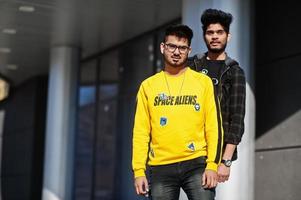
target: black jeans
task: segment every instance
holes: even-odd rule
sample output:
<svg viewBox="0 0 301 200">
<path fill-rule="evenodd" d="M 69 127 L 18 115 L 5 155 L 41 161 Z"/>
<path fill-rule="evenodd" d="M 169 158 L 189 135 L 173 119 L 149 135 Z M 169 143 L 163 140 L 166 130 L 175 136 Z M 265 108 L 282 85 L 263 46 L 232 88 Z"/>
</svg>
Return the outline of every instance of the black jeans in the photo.
<svg viewBox="0 0 301 200">
<path fill-rule="evenodd" d="M 189 200 L 214 200 L 215 194 L 215 188 L 211 189 L 204 189 L 202 186 L 202 175 L 205 169 L 206 165 L 206 157 L 199 157 L 199 158 L 172 164 L 156 166 L 150 166 L 150 178 L 151 190 L 150 192 L 152 200 L 179 200 L 180 187 L 184 190 Z"/>
</svg>

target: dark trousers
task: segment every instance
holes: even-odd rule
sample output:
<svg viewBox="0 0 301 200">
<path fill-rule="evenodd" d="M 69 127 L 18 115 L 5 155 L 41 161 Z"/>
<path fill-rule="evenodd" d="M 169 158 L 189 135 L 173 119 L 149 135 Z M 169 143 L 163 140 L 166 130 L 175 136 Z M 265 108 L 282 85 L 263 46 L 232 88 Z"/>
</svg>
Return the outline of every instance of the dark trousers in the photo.
<svg viewBox="0 0 301 200">
<path fill-rule="evenodd" d="M 206 157 L 199 157 L 199 158 L 172 164 L 156 166 L 150 166 L 150 178 L 151 190 L 150 192 L 152 200 L 179 200 L 180 187 L 184 190 L 189 200 L 214 200 L 215 194 L 215 188 L 211 189 L 204 189 L 202 186 L 202 175 L 205 169 L 206 165 Z"/>
</svg>

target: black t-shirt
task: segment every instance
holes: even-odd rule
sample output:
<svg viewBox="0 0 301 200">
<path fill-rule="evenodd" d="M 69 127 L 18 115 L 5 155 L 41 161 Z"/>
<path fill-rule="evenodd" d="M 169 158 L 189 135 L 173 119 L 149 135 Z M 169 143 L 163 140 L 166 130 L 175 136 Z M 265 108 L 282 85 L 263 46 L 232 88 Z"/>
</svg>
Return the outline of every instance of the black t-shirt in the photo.
<svg viewBox="0 0 301 200">
<path fill-rule="evenodd" d="M 218 85 L 220 80 L 219 79 L 222 67 L 225 65 L 225 61 L 223 60 L 206 60 L 207 64 L 207 67 L 202 70 L 201 72 L 208 75 L 212 80 L 215 87 Z"/>
</svg>

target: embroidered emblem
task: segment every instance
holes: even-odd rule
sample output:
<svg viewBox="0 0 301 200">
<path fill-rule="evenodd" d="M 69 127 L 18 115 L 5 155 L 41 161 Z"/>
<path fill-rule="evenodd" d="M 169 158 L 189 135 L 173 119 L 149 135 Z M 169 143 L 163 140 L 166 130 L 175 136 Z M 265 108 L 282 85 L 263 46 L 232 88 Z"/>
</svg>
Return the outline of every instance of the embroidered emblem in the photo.
<svg viewBox="0 0 301 200">
<path fill-rule="evenodd" d="M 167 100 L 168 98 L 168 96 L 166 95 L 167 94 L 161 93 L 158 95 L 160 100 Z"/>
<path fill-rule="evenodd" d="M 161 117 L 160 120 L 160 124 L 161 126 L 165 126 L 167 123 L 167 118 L 165 117 Z"/>
<path fill-rule="evenodd" d="M 151 147 L 150 151 L 150 155 L 153 157 L 155 157 L 153 149 Z"/>
<path fill-rule="evenodd" d="M 212 79 L 214 85 L 218 85 L 219 81 L 217 80 L 219 79 L 213 78 Z"/>
<path fill-rule="evenodd" d="M 206 69 L 202 69 L 201 72 L 202 73 L 207 75 L 208 74 L 208 70 Z"/>
<path fill-rule="evenodd" d="M 195 151 L 195 147 L 193 142 L 189 144 L 188 147 L 191 151 Z"/>
<path fill-rule="evenodd" d="M 194 106 L 195 110 L 198 111 L 200 110 L 200 106 L 199 103 L 196 103 Z"/>
</svg>

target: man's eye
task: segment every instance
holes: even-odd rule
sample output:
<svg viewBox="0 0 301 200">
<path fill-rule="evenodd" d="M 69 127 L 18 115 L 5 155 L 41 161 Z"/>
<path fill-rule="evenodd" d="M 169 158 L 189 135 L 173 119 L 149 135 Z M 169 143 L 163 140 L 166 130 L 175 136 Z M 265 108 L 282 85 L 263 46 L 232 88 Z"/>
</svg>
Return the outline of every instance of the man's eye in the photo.
<svg viewBox="0 0 301 200">
<path fill-rule="evenodd" d="M 219 30 L 218 32 L 217 30 L 217 34 L 221 35 L 225 32 L 223 30 Z"/>
<path fill-rule="evenodd" d="M 172 48 L 177 48 L 177 46 L 173 44 L 169 44 L 169 47 Z"/>
<path fill-rule="evenodd" d="M 187 49 L 187 47 L 183 46 L 181 46 L 179 47 L 180 51 L 186 51 Z"/>
</svg>

